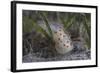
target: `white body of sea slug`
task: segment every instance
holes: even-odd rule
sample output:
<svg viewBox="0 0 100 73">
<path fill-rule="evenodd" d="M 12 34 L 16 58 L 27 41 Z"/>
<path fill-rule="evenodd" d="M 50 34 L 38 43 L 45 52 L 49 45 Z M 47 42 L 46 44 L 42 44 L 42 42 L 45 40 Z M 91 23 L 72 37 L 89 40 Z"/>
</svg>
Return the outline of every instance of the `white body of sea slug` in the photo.
<svg viewBox="0 0 100 73">
<path fill-rule="evenodd" d="M 63 27 L 62 27 L 58 25 L 52 25 L 51 27 L 53 34 L 53 38 L 55 42 L 55 47 L 57 52 L 61 54 L 64 54 L 69 52 L 73 49 L 73 45 L 69 35 L 67 32 L 67 35 L 64 31 Z"/>
</svg>

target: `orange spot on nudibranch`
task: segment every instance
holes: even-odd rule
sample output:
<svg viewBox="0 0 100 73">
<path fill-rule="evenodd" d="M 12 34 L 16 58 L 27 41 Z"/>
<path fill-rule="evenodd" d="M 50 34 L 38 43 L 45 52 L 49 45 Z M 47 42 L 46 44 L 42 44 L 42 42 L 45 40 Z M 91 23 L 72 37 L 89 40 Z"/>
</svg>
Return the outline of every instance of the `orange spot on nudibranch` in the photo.
<svg viewBox="0 0 100 73">
<path fill-rule="evenodd" d="M 69 41 L 66 42 L 69 43 Z"/>
<path fill-rule="evenodd" d="M 60 40 L 60 38 L 57 39 Z"/>
<path fill-rule="evenodd" d="M 68 48 L 70 46 L 67 45 L 66 47 Z"/>
<path fill-rule="evenodd" d="M 61 32 L 60 35 L 62 35 Z"/>
<path fill-rule="evenodd" d="M 57 33 L 56 31 L 55 33 Z"/>
<path fill-rule="evenodd" d="M 65 44 L 64 45 L 65 47 Z"/>
</svg>

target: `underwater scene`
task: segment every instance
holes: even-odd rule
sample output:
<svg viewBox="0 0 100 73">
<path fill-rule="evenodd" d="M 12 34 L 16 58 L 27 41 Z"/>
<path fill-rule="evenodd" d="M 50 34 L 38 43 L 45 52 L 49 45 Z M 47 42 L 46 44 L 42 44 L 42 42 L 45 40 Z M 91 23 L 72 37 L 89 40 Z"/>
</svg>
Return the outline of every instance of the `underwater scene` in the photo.
<svg viewBox="0 0 100 73">
<path fill-rule="evenodd" d="M 91 14 L 89 13 L 85 13 L 67 12 L 63 12 L 49 11 L 45 11 L 27 10 L 23 10 L 22 13 L 22 40 L 23 45 L 22 50 L 22 61 L 23 63 L 40 62 L 57 61 L 62 61 L 83 60 L 87 60 L 91 59 Z"/>
</svg>

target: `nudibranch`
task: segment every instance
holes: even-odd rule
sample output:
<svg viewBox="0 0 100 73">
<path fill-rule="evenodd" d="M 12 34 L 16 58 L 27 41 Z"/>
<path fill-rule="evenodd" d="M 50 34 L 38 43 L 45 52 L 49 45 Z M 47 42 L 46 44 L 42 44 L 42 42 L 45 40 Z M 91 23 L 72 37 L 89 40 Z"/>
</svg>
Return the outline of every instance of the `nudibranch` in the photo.
<svg viewBox="0 0 100 73">
<path fill-rule="evenodd" d="M 53 24 L 55 25 L 51 25 L 51 29 L 53 34 L 53 39 L 55 43 L 55 48 L 58 53 L 63 54 L 70 52 L 73 48 L 73 45 L 71 39 L 69 35 L 69 33 L 65 33 L 64 30 L 64 29 L 61 25 Z"/>
</svg>

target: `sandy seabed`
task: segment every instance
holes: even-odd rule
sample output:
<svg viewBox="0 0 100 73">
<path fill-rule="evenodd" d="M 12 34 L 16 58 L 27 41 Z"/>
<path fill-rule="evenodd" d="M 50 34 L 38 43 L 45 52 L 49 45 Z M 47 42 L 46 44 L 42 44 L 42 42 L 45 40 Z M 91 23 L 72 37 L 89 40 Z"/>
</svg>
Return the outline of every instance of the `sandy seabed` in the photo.
<svg viewBox="0 0 100 73">
<path fill-rule="evenodd" d="M 22 59 L 23 63 L 37 62 L 41 62 L 54 61 L 59 61 L 72 60 L 86 60 L 91 59 L 91 55 L 90 57 L 91 51 L 81 47 L 83 46 L 79 43 L 81 42 L 74 42 L 74 43 L 73 46 L 74 44 L 74 49 L 68 53 L 62 55 L 60 54 L 52 54 L 52 52 L 47 49 L 49 48 L 44 48 L 40 50 L 39 48 L 37 51 L 36 51 L 28 54 L 24 56 L 23 57 L 23 61 Z"/>
</svg>

